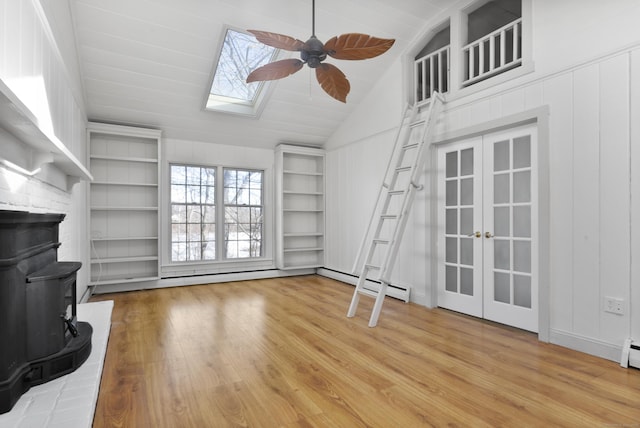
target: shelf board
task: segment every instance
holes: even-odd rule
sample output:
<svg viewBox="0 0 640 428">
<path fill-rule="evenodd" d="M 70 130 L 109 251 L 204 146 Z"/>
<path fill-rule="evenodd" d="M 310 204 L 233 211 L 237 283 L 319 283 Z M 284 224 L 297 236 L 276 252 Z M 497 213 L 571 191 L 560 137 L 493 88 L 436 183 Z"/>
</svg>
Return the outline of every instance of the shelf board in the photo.
<svg viewBox="0 0 640 428">
<path fill-rule="evenodd" d="M 323 251 L 325 250 L 321 247 L 310 247 L 306 248 L 287 248 L 283 249 L 283 252 L 287 253 L 288 252 L 316 252 Z"/>
<path fill-rule="evenodd" d="M 105 264 L 120 263 L 141 262 L 150 261 L 154 261 L 158 260 L 158 256 L 139 256 L 135 257 L 119 257 L 99 259 L 91 259 L 91 264 Z"/>
<path fill-rule="evenodd" d="M 291 170 L 284 170 L 283 173 L 285 174 L 298 175 L 313 176 L 322 177 L 324 173 L 320 172 L 301 171 Z"/>
<path fill-rule="evenodd" d="M 317 264 L 297 265 L 286 265 L 286 264 L 280 269 L 284 270 L 303 269 L 312 269 L 324 267 L 323 266 L 322 262 Z"/>
<path fill-rule="evenodd" d="M 95 159 L 99 160 L 116 161 L 130 162 L 149 163 L 158 163 L 158 159 L 154 158 L 129 157 L 120 156 L 100 155 L 92 154 L 89 158 L 93 160 Z"/>
<path fill-rule="evenodd" d="M 152 240 L 156 240 L 159 238 L 157 237 L 100 237 L 98 238 L 92 238 L 91 241 L 96 242 L 121 241 L 133 241 Z"/>
<path fill-rule="evenodd" d="M 283 209 L 283 212 L 289 212 L 308 213 L 323 213 L 324 211 L 325 210 L 317 209 Z"/>
<path fill-rule="evenodd" d="M 160 276 L 149 276 L 147 277 L 130 277 L 119 279 L 113 278 L 115 279 L 110 279 L 94 281 L 93 280 L 89 282 L 90 286 L 108 285 L 113 284 L 128 283 L 158 280 Z"/>
<path fill-rule="evenodd" d="M 286 190 L 282 192 L 285 195 L 293 195 L 312 196 L 322 196 L 325 194 L 322 192 L 318 192 L 292 191 Z"/>
<path fill-rule="evenodd" d="M 150 183 L 131 183 L 119 182 L 97 181 L 95 180 L 90 184 L 95 185 L 120 186 L 144 187 L 158 187 L 158 184 Z"/>
<path fill-rule="evenodd" d="M 120 207 L 98 206 L 94 206 L 90 208 L 93 211 L 157 211 L 159 207 L 134 207 L 136 206 L 128 207 Z"/>
<path fill-rule="evenodd" d="M 297 233 L 285 233 L 284 232 L 283 237 L 287 238 L 288 237 L 315 237 L 322 236 L 325 234 L 321 232 L 299 232 Z"/>
</svg>

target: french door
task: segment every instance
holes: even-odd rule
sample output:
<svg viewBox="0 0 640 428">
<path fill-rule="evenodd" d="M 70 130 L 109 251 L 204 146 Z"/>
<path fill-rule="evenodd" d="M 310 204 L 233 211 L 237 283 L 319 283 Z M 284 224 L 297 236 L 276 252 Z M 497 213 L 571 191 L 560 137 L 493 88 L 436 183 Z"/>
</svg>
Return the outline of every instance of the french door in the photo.
<svg viewBox="0 0 640 428">
<path fill-rule="evenodd" d="M 502 132 L 489 134 L 438 147 L 438 306 L 532 331 L 538 332 L 537 218 L 536 129 L 532 125 Z"/>
</svg>

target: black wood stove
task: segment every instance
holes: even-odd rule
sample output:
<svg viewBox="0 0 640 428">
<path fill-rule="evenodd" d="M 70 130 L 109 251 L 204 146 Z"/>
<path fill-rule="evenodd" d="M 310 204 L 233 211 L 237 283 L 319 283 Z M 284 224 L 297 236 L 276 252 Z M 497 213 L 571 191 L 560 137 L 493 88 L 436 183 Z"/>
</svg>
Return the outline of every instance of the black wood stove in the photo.
<svg viewBox="0 0 640 428">
<path fill-rule="evenodd" d="M 92 326 L 85 322 L 78 322 L 76 318 L 76 274 L 81 266 L 80 262 L 57 262 L 59 224 L 64 218 L 65 214 L 37 214 L 19 211 L 0 211 L 0 414 L 10 411 L 19 398 L 32 386 L 44 383 L 74 371 L 87 359 L 91 351 Z"/>
</svg>

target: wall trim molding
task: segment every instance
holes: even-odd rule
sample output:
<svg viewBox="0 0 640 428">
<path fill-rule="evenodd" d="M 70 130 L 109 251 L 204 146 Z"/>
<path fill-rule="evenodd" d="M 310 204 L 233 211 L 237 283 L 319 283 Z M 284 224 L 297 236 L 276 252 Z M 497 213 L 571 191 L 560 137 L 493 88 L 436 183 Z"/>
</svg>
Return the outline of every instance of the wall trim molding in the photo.
<svg viewBox="0 0 640 428">
<path fill-rule="evenodd" d="M 211 284 L 226 282 L 251 280 L 294 276 L 316 274 L 316 269 L 285 270 L 273 269 L 266 270 L 215 274 L 165 278 L 154 280 L 129 283 L 91 285 L 91 295 L 155 289 L 172 287 Z"/>
<path fill-rule="evenodd" d="M 550 336 L 550 343 L 588 354 L 616 362 L 620 362 L 623 344 L 617 345 L 606 342 L 557 329 L 551 329 Z"/>
</svg>

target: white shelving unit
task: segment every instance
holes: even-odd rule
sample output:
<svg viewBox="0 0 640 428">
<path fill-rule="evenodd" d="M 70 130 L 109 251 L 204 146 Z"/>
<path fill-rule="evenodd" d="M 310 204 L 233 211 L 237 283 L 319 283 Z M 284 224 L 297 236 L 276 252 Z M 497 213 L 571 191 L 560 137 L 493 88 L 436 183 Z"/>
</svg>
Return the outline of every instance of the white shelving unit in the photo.
<svg viewBox="0 0 640 428">
<path fill-rule="evenodd" d="M 281 269 L 298 269 L 322 267 L 324 263 L 325 200 L 324 196 L 325 182 L 324 176 L 325 166 L 325 150 L 313 148 L 281 144 L 276 149 L 276 174 L 277 196 L 276 200 L 277 238 L 277 252 L 276 259 L 277 267 Z"/>
<path fill-rule="evenodd" d="M 94 178 L 89 190 L 89 235 L 91 239 L 91 276 L 90 281 L 91 285 L 124 283 L 155 280 L 159 278 L 159 224 L 161 131 L 150 129 L 95 123 L 90 123 L 88 129 L 89 151 L 89 166 Z"/>
</svg>

